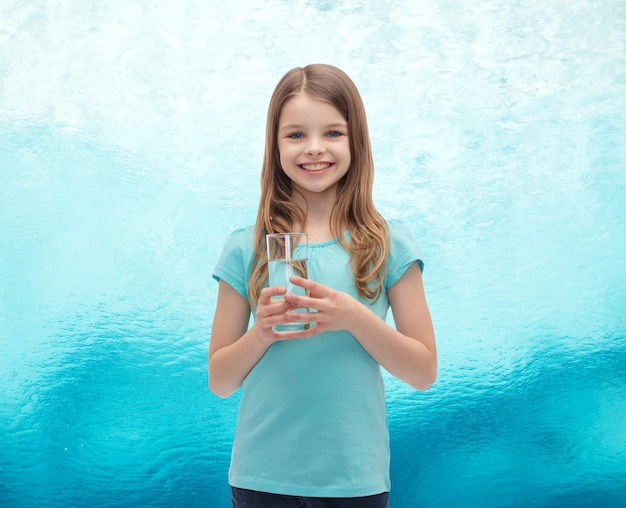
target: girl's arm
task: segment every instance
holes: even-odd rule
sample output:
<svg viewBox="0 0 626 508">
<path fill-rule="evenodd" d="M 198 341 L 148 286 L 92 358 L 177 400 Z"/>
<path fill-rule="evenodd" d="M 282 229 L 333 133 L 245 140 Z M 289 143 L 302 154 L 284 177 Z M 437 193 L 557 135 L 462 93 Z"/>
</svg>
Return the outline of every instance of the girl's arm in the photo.
<svg viewBox="0 0 626 508">
<path fill-rule="evenodd" d="M 388 294 L 396 329 L 394 330 L 381 320 L 379 320 L 387 329 L 394 333 L 394 337 L 389 339 L 390 345 L 396 344 L 397 350 L 385 351 L 379 341 L 373 340 L 370 347 L 376 350 L 375 354 L 382 356 L 389 366 L 388 371 L 415 388 L 423 391 L 435 382 L 437 373 L 437 353 L 433 326 L 424 291 L 422 274 L 418 264 L 414 262 L 397 283 L 389 289 Z M 367 309 L 374 318 L 379 318 Z M 408 358 L 401 358 L 405 353 Z"/>
<path fill-rule="evenodd" d="M 247 300 L 226 282 L 220 280 L 219 285 L 217 305 L 213 322 L 208 357 L 209 387 L 212 392 L 221 397 L 228 397 L 238 389 L 247 375 L 263 356 L 273 341 L 286 337 L 272 331 L 272 326 L 279 322 L 284 322 L 284 315 L 290 305 L 282 300 L 272 300 L 272 296 L 284 294 L 287 289 L 279 286 L 263 289 L 259 299 L 255 324 L 249 329 L 250 308 Z"/>
<path fill-rule="evenodd" d="M 421 272 L 417 263 L 413 263 L 396 284 L 388 290 L 388 294 L 396 327 L 392 328 L 375 314 L 366 306 L 349 295 L 308 280 L 294 277 L 292 281 L 309 290 L 311 297 L 300 297 L 290 294 L 285 297 L 294 305 L 316 309 L 318 313 L 304 314 L 309 319 L 317 324 L 304 332 L 294 332 L 292 337 L 303 337 L 313 335 L 326 330 L 339 330 L 344 329 L 351 333 L 380 365 L 393 375 L 418 390 L 424 390 L 435 382 L 437 369 L 437 354 L 433 327 L 424 292 Z M 293 321 L 302 321 L 303 313 L 289 312 L 286 317 Z"/>
<path fill-rule="evenodd" d="M 233 288 L 223 281 L 219 282 L 218 298 L 212 327 L 208 359 L 209 387 L 212 392 L 221 397 L 227 397 L 237 390 L 248 373 L 263 355 L 265 351 L 260 347 L 254 347 L 255 341 L 250 340 L 251 333 L 247 330 L 250 314 L 250 308 L 247 301 Z"/>
</svg>

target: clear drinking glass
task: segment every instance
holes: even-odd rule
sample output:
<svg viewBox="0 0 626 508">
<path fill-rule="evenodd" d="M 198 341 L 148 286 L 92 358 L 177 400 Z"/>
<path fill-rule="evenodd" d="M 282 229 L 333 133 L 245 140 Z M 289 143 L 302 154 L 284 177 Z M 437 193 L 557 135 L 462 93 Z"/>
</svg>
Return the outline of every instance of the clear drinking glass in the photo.
<svg viewBox="0 0 626 508">
<path fill-rule="evenodd" d="M 307 292 L 299 286 L 293 285 L 289 280 L 292 275 L 308 278 L 308 241 L 306 233 L 281 233 L 266 235 L 269 270 L 269 286 L 285 286 L 289 293 L 306 296 Z M 273 326 L 274 331 L 300 331 L 308 328 L 310 323 L 287 323 Z M 298 308 L 295 312 L 308 312 L 306 308 Z M 278 296 L 277 298 L 283 298 L 283 296 Z"/>
</svg>

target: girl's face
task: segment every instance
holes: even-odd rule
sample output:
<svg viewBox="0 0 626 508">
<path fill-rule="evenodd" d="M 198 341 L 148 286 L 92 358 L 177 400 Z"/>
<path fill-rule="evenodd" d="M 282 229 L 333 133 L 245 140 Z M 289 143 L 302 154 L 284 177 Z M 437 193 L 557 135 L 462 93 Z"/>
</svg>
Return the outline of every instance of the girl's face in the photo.
<svg viewBox="0 0 626 508">
<path fill-rule="evenodd" d="M 286 101 L 281 112 L 278 125 L 277 140 L 281 166 L 295 188 L 303 194 L 308 200 L 322 194 L 335 193 L 338 182 L 347 173 L 351 161 L 347 121 L 335 107 L 328 103 L 304 93 L 300 93 Z"/>
</svg>

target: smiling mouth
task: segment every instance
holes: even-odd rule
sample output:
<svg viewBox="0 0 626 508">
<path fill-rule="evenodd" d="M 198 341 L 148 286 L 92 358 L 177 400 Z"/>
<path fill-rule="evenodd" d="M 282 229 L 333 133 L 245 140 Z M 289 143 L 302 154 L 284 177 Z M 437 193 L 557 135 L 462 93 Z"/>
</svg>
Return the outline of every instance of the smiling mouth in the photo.
<svg viewBox="0 0 626 508">
<path fill-rule="evenodd" d="M 329 168 L 332 164 L 333 163 L 323 162 L 325 163 L 321 163 L 301 164 L 299 166 L 300 168 L 309 171 L 320 171 Z"/>
</svg>

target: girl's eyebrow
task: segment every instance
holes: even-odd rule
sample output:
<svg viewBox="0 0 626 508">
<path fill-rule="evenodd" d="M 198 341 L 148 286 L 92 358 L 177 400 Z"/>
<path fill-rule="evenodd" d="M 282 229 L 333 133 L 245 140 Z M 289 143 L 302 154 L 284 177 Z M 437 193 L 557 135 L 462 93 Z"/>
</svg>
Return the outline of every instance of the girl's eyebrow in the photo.
<svg viewBox="0 0 626 508">
<path fill-rule="evenodd" d="M 305 126 L 298 124 L 286 124 L 279 129 L 280 131 L 295 130 L 303 130 Z M 336 123 L 329 124 L 324 127 L 326 129 L 347 128 L 347 122 L 338 122 Z"/>
<path fill-rule="evenodd" d="M 302 128 L 302 126 L 295 124 L 286 124 L 280 128 L 281 131 L 290 130 L 298 130 Z"/>
</svg>

